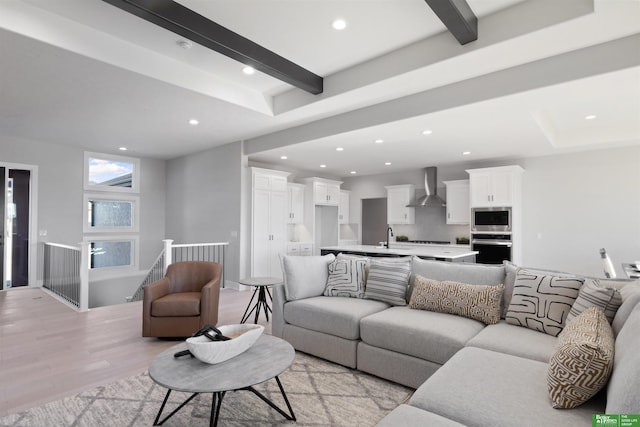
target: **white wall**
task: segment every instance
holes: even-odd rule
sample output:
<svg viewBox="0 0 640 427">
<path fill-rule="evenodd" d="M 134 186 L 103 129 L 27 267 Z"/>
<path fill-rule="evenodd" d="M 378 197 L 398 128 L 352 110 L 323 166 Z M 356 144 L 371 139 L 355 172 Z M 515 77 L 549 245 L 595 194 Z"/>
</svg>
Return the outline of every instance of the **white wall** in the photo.
<svg viewBox="0 0 640 427">
<path fill-rule="evenodd" d="M 18 163 L 38 166 L 38 230 L 47 230 L 47 235 L 40 238 L 40 242 L 52 242 L 76 246 L 83 240 L 83 192 L 84 150 L 77 147 L 0 136 L 0 162 Z M 141 270 L 149 269 L 162 248 L 165 225 L 165 160 L 141 159 L 140 214 L 140 241 L 139 266 Z M 126 279 L 116 278 L 94 282 L 100 288 L 96 293 L 105 297 L 92 298 L 92 306 L 103 305 L 111 301 L 125 301 L 121 296 L 122 290 L 119 284 Z M 41 267 L 42 260 L 38 259 L 38 266 Z M 137 270 L 130 275 L 140 275 Z M 33 241 L 30 250 L 36 250 L 34 246 Z"/>
<path fill-rule="evenodd" d="M 640 147 L 635 146 L 514 160 L 489 161 L 456 165 L 438 166 L 438 194 L 445 195 L 442 180 L 468 179 L 465 169 L 520 164 L 525 170 L 523 177 L 523 265 L 547 268 L 595 276 L 603 276 L 598 250 L 604 246 L 610 255 L 619 274 L 623 275 L 620 264 L 640 259 Z M 414 184 L 419 188 L 424 185 L 422 169 L 399 173 L 360 177 L 345 177 L 343 187 L 352 190 L 350 207 L 352 218 L 361 218 L 360 198 L 386 197 L 384 185 Z M 394 230 L 397 235 L 408 226 L 394 226 Z"/>
<path fill-rule="evenodd" d="M 167 221 L 166 236 L 178 243 L 230 242 L 225 252 L 225 280 L 236 282 L 240 277 L 240 261 L 242 228 L 244 167 L 243 167 L 242 144 L 238 142 L 217 147 L 201 152 L 167 161 Z"/>
</svg>

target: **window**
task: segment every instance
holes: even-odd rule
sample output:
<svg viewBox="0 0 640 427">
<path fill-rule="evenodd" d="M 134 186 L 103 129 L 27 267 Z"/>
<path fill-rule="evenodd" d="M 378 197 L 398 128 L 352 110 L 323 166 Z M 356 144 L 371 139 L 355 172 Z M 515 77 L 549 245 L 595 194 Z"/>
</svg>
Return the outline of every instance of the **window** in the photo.
<svg viewBox="0 0 640 427">
<path fill-rule="evenodd" d="M 138 211 L 139 197 L 129 196 L 105 194 L 84 194 L 84 232 L 139 232 L 139 216 Z"/>
<path fill-rule="evenodd" d="M 120 268 L 133 268 L 137 267 L 137 246 L 138 240 L 137 236 L 132 237 L 124 236 L 115 236 L 103 237 L 87 238 L 89 253 L 89 269 Z"/>
<path fill-rule="evenodd" d="M 95 153 L 85 152 L 85 156 L 84 189 L 94 191 L 129 192 L 139 192 L 139 160 L 133 158 Z"/>
<path fill-rule="evenodd" d="M 88 244 L 90 270 L 99 276 L 112 275 L 116 271 L 138 268 L 139 216 L 139 208 L 140 200 L 138 195 L 129 193 L 139 193 L 139 185 L 140 163 L 139 159 L 98 153 L 85 152 L 84 159 L 83 231 L 85 240 Z"/>
</svg>

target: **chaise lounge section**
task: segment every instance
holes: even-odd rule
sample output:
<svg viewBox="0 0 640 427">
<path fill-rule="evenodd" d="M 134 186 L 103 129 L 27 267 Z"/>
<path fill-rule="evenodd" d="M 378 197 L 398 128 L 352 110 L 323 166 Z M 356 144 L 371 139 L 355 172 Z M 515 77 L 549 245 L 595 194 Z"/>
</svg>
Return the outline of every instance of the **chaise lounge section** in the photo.
<svg viewBox="0 0 640 427">
<path fill-rule="evenodd" d="M 274 287 L 273 334 L 287 340 L 298 350 L 417 389 L 410 401 L 391 412 L 379 425 L 431 425 L 436 426 L 589 425 L 594 414 L 640 414 L 640 282 L 597 280 L 546 270 L 522 268 L 513 264 L 491 265 L 440 262 L 416 258 L 395 260 L 398 267 L 384 267 L 401 271 L 406 264 L 410 266 L 410 278 L 407 282 L 404 304 L 393 298 L 370 299 L 366 286 L 379 261 L 344 255 L 320 257 L 283 257 L 284 284 Z M 597 317 L 615 340 L 615 350 L 609 353 L 614 368 L 607 385 L 599 393 L 572 409 L 555 409 L 556 401 L 550 398 L 550 363 L 558 360 L 560 340 L 568 341 L 570 346 L 582 339 L 573 340 L 568 331 L 561 335 L 567 315 L 571 322 L 591 324 L 586 314 Z M 475 292 L 504 285 L 498 305 L 493 304 L 500 320 L 489 324 L 478 320 L 487 314 L 472 307 L 461 307 L 468 316 L 451 314 L 461 310 L 455 297 L 443 310 L 416 309 L 412 296 L 417 285 L 424 291 L 424 277 L 430 286 L 452 286 L 452 296 L 461 290 Z M 526 318 L 524 326 L 520 324 L 518 308 L 527 305 L 526 280 L 549 279 L 558 286 L 567 288 L 570 303 L 554 301 L 549 305 L 562 306 L 562 319 L 543 319 L 547 324 L 537 325 L 537 319 Z M 584 282 L 607 294 L 606 308 L 578 307 L 590 298 Z M 335 275 L 339 263 L 352 265 L 350 278 Z M 338 292 L 333 292 L 332 284 L 339 283 Z M 569 316 L 569 307 L 576 312 Z"/>
</svg>

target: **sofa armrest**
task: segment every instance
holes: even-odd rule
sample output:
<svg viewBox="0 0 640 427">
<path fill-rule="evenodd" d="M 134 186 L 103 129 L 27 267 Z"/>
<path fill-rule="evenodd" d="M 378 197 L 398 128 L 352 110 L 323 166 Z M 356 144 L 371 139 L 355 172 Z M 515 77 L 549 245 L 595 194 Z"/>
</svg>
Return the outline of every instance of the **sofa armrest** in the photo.
<svg viewBox="0 0 640 427">
<path fill-rule="evenodd" d="M 286 299 L 284 285 L 280 284 L 281 285 L 274 285 L 272 288 L 272 335 L 278 337 L 282 338 L 285 323 L 284 318 L 284 304 L 286 303 Z"/>
</svg>

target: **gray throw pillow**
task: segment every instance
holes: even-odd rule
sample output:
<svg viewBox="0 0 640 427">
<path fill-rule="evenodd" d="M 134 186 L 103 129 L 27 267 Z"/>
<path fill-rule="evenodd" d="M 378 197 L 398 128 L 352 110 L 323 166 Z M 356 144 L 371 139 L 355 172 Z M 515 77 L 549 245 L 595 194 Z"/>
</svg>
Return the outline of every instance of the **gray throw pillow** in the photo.
<svg viewBox="0 0 640 427">
<path fill-rule="evenodd" d="M 322 256 L 284 256 L 282 259 L 282 264 L 284 275 L 284 281 L 285 293 L 287 301 L 302 299 L 322 295 L 326 286 L 328 275 L 328 266 L 336 257 L 332 254 Z"/>
<path fill-rule="evenodd" d="M 597 280 L 587 280 L 580 290 L 578 296 L 571 309 L 566 319 L 567 324 L 581 313 L 588 308 L 593 306 L 602 308 L 605 316 L 611 325 L 618 309 L 622 303 L 622 298 L 618 289 L 606 286 Z"/>
<path fill-rule="evenodd" d="M 364 298 L 386 302 L 398 306 L 407 304 L 406 298 L 407 288 L 411 274 L 411 260 L 401 261 L 394 260 L 394 261 L 372 258 L 370 262 L 370 267 L 366 283 Z"/>
<path fill-rule="evenodd" d="M 366 268 L 368 259 L 361 257 L 351 257 L 339 253 L 335 260 L 329 265 L 329 274 L 326 287 L 324 291 L 324 296 L 335 296 L 346 297 L 363 298 L 365 287 Z"/>
<path fill-rule="evenodd" d="M 516 275 L 513 294 L 506 316 L 507 323 L 528 328 L 557 337 L 564 327 L 566 318 L 578 295 L 580 288 L 586 279 L 575 277 L 564 277 L 538 274 L 524 269 L 519 269 Z"/>
</svg>

